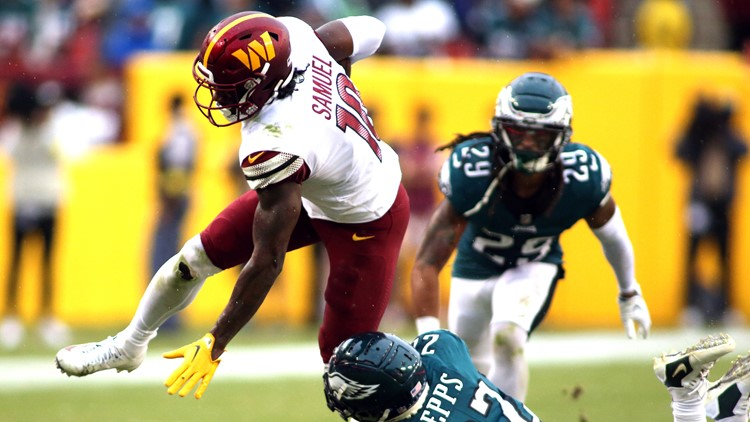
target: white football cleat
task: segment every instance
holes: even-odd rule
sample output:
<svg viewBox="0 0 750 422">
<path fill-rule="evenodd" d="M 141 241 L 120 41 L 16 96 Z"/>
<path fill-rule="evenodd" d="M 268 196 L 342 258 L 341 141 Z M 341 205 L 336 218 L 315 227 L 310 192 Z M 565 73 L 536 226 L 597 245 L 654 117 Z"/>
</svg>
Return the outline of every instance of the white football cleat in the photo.
<svg viewBox="0 0 750 422">
<path fill-rule="evenodd" d="M 107 369 L 116 369 L 118 373 L 124 370 L 130 372 L 139 367 L 145 358 L 147 349 L 144 347 L 138 354 L 128 354 L 116 341 L 116 336 L 100 341 L 65 347 L 58 352 L 55 359 L 57 367 L 68 376 L 84 376 Z"/>
<path fill-rule="evenodd" d="M 706 411 L 707 415 L 716 421 L 747 421 L 750 408 L 750 354 L 738 357 L 733 363 L 730 368 L 717 382 L 713 383 L 709 386 L 706 402 Z"/>
<path fill-rule="evenodd" d="M 654 371 L 658 379 L 667 387 L 674 401 L 679 401 L 705 397 L 708 387 L 707 377 L 710 370 L 719 358 L 734 350 L 735 342 L 731 336 L 722 333 L 717 336 L 711 335 L 701 339 L 696 343 L 681 351 L 665 354 L 655 358 L 653 364 Z"/>
</svg>

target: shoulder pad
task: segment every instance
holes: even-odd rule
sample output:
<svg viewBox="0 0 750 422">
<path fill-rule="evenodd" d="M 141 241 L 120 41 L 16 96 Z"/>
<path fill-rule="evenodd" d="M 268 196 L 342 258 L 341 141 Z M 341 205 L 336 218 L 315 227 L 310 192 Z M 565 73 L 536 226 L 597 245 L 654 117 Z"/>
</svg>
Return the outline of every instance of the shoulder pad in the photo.
<svg viewBox="0 0 750 422">
<path fill-rule="evenodd" d="M 492 139 L 487 137 L 468 140 L 457 145 L 444 163 L 440 171 L 439 184 L 441 190 L 455 208 L 457 212 L 462 213 L 472 208 L 483 196 L 488 185 L 493 180 L 493 157 L 494 151 Z"/>
<path fill-rule="evenodd" d="M 612 172 L 609 164 L 603 156 L 591 148 L 583 144 L 571 143 L 566 145 L 560 155 L 563 166 L 563 181 L 569 188 L 576 189 L 576 186 L 582 186 L 585 190 L 590 192 L 594 195 L 603 197 L 608 194 L 611 186 L 612 178 Z"/>
</svg>

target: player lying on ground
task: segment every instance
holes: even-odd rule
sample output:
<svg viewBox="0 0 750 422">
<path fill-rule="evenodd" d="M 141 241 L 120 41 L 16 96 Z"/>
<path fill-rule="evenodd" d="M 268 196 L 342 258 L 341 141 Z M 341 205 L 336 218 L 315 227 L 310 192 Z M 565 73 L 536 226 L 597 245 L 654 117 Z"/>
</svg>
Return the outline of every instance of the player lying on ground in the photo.
<svg viewBox="0 0 750 422">
<path fill-rule="evenodd" d="M 477 370 L 473 364 L 465 343 L 458 337 L 446 329 L 423 333 L 410 344 L 394 335 L 380 332 L 363 333 L 345 341 L 337 348 L 330 361 L 324 377 L 326 399 L 330 409 L 337 412 L 346 420 L 350 418 L 359 422 L 374 421 L 479 421 L 531 422 L 540 420 L 520 402 L 502 392 Z"/>
<path fill-rule="evenodd" d="M 364 422 L 375 421 L 489 421 L 530 422 L 539 421 L 538 417 L 522 403 L 501 391 L 476 369 L 464 342 L 454 334 L 444 329 L 422 333 L 410 344 L 391 334 L 376 332 L 363 333 L 346 340 L 335 350 L 324 377 L 324 389 L 328 406 L 345 420 Z M 722 334 L 704 338 L 684 350 L 654 358 L 654 370 L 659 380 L 666 385 L 671 396 L 674 422 L 706 422 L 706 414 L 718 422 L 747 422 L 750 386 L 750 355 L 740 356 L 718 381 L 709 382 L 707 377 L 710 369 L 719 358 L 734 350 L 735 342 L 730 336 Z"/>
</svg>

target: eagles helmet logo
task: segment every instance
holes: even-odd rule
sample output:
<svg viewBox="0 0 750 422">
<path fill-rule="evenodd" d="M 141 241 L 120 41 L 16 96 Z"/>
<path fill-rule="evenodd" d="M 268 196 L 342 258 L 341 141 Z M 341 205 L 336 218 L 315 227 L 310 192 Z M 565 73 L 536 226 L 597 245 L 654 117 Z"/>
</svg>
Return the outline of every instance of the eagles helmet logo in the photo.
<svg viewBox="0 0 750 422">
<path fill-rule="evenodd" d="M 344 399 L 349 400 L 359 400 L 367 398 L 373 395 L 378 389 L 380 385 L 379 384 L 367 385 L 359 383 L 348 378 L 337 372 L 334 372 L 328 375 L 328 384 L 338 400 Z"/>
<path fill-rule="evenodd" d="M 442 166 L 439 173 L 438 184 L 439 189 L 444 195 L 448 196 L 452 196 L 452 186 L 450 180 L 450 166 L 446 160 Z"/>
</svg>

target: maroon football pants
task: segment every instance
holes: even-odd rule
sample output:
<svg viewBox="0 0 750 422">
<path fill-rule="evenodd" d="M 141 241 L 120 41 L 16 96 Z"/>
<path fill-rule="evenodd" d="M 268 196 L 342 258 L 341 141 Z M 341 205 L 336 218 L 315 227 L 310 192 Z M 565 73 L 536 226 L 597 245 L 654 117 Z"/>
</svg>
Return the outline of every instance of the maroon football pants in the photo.
<svg viewBox="0 0 750 422">
<path fill-rule="evenodd" d="M 358 333 L 377 330 L 390 298 L 398 257 L 409 219 L 410 209 L 408 196 L 403 186 L 400 186 L 395 202 L 389 211 L 379 219 L 368 223 L 344 224 L 318 219 L 311 219 L 303 209 L 292 233 L 287 250 L 290 251 L 322 241 L 329 257 L 330 273 L 325 290 L 325 306 L 322 324 L 319 330 L 319 348 L 324 362 L 328 362 L 334 348 L 342 341 Z M 227 269 L 247 262 L 253 253 L 253 222 L 258 200 L 256 192 L 248 191 L 225 208 L 200 234 L 207 255 L 213 264 L 222 269 Z"/>
</svg>

